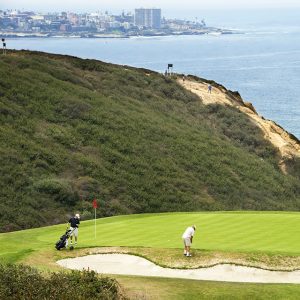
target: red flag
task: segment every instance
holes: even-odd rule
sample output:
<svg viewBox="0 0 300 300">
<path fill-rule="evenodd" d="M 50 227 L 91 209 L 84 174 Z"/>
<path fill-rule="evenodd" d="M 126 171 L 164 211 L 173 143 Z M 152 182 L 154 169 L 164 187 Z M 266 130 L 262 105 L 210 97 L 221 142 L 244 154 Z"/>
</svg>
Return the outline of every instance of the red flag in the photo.
<svg viewBox="0 0 300 300">
<path fill-rule="evenodd" d="M 92 207 L 96 209 L 97 208 L 98 208 L 97 200 L 95 199 L 94 198 L 92 205 L 94 206 Z"/>
</svg>

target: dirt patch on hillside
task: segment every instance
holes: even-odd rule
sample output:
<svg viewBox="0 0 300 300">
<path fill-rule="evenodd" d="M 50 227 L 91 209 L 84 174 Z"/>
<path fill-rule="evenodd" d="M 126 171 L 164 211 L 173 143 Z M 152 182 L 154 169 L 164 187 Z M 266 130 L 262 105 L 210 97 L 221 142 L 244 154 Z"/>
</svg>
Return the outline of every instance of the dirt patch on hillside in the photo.
<svg viewBox="0 0 300 300">
<path fill-rule="evenodd" d="M 286 174 L 287 172 L 286 161 L 292 160 L 295 157 L 300 157 L 300 141 L 295 137 L 286 131 L 273 121 L 264 119 L 262 116 L 258 115 L 252 104 L 248 102 L 244 102 L 239 93 L 230 91 L 220 85 L 213 83 L 211 93 L 207 90 L 210 83 L 206 82 L 195 81 L 188 79 L 183 80 L 178 78 L 177 82 L 185 88 L 197 95 L 205 105 L 214 104 L 227 105 L 235 107 L 245 114 L 263 131 L 265 139 L 272 143 L 279 151 L 281 158 L 279 165 L 282 171 Z"/>
</svg>

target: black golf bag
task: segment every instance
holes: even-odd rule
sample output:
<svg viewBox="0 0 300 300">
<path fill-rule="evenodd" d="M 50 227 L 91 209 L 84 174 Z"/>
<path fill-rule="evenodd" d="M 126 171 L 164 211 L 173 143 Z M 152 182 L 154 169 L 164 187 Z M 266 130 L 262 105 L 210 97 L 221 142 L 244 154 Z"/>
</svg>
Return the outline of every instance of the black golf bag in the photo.
<svg viewBox="0 0 300 300">
<path fill-rule="evenodd" d="M 74 230 L 73 228 L 73 230 L 69 229 L 67 229 L 64 235 L 61 236 L 59 241 L 55 244 L 55 248 L 58 250 L 59 250 L 66 247 L 68 242 L 68 240 Z"/>
</svg>

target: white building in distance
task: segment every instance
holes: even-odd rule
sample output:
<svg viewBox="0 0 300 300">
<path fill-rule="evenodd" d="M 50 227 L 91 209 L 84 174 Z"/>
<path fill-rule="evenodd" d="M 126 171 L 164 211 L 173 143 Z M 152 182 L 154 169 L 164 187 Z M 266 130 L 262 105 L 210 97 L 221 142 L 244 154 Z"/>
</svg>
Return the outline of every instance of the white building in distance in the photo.
<svg viewBox="0 0 300 300">
<path fill-rule="evenodd" d="M 158 29 L 161 27 L 161 9 L 152 9 L 138 8 L 140 9 L 135 9 L 135 16 L 134 21 L 136 26 L 149 28 Z"/>
</svg>

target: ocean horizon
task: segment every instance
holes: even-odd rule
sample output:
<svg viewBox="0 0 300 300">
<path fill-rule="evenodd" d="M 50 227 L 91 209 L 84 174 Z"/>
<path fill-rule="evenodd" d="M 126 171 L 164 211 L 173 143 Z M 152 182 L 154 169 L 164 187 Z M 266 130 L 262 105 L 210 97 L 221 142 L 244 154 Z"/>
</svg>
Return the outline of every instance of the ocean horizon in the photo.
<svg viewBox="0 0 300 300">
<path fill-rule="evenodd" d="M 242 16 L 241 12 L 230 24 L 230 15 L 222 18 L 220 14 L 218 23 L 216 13 L 214 19 L 216 21 L 207 25 L 231 29 L 241 30 L 244 34 L 221 35 L 179 36 L 153 37 L 140 37 L 120 39 L 34 38 L 17 38 L 7 39 L 7 48 L 35 50 L 101 60 L 107 62 L 145 68 L 164 73 L 168 63 L 174 64 L 174 72 L 194 75 L 213 80 L 223 85 L 230 90 L 239 91 L 244 100 L 252 102 L 259 114 L 274 121 L 300 139 L 300 22 L 295 16 L 295 12 L 285 14 L 268 16 L 263 19 L 262 15 L 252 17 L 248 15 L 241 22 Z"/>
</svg>

